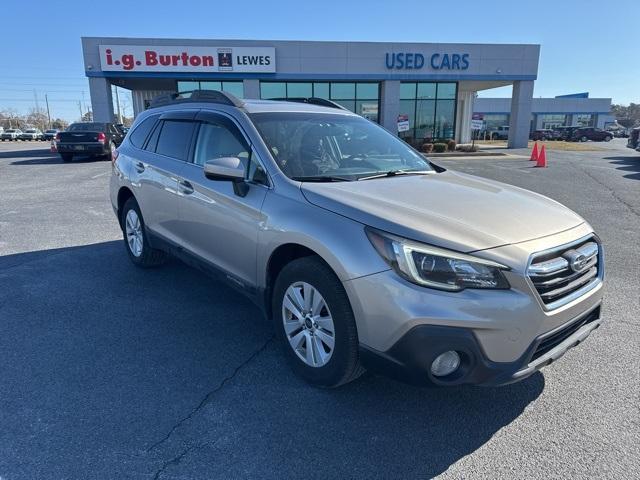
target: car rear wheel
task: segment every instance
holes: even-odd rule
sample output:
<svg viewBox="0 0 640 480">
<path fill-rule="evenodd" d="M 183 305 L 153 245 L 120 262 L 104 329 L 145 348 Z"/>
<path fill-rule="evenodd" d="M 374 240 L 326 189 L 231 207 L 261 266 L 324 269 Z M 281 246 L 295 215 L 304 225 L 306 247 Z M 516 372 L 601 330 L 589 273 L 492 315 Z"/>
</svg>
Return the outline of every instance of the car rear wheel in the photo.
<svg viewBox="0 0 640 480">
<path fill-rule="evenodd" d="M 606 141 L 604 142 L 608 142 L 611 141 L 612 137 L 610 136 L 606 136 L 604 140 Z"/>
<path fill-rule="evenodd" d="M 126 250 L 132 262 L 136 265 L 145 268 L 153 267 L 163 264 L 166 258 L 165 252 L 151 247 L 148 241 L 142 214 L 136 200 L 132 197 L 126 201 L 122 210 L 121 222 Z"/>
<path fill-rule="evenodd" d="M 109 145 L 108 153 L 104 155 L 104 158 L 107 160 L 111 160 L 113 152 L 116 148 L 115 142 L 111 141 L 110 140 Z"/>
<path fill-rule="evenodd" d="M 357 330 L 353 313 L 346 293 L 341 282 L 330 268 L 319 257 L 305 257 L 291 262 L 283 268 L 276 281 L 272 298 L 272 310 L 275 329 L 282 342 L 288 361 L 295 372 L 311 384 L 323 387 L 334 388 L 354 380 L 364 372 L 359 360 Z"/>
<path fill-rule="evenodd" d="M 588 140 L 589 139 L 585 136 L 582 136 L 580 140 L 582 142 L 587 142 Z"/>
</svg>

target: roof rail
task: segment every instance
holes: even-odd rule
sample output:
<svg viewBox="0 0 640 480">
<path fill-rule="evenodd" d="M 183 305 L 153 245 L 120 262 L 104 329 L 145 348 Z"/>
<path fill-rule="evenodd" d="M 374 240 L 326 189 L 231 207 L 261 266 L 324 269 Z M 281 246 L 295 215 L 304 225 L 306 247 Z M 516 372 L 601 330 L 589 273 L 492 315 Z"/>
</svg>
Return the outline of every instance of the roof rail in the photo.
<svg viewBox="0 0 640 480">
<path fill-rule="evenodd" d="M 152 99 L 150 103 L 150 108 L 152 108 L 180 103 L 215 103 L 237 107 L 241 107 L 245 104 L 239 99 L 233 95 L 226 92 L 215 90 L 194 90 L 160 95 Z"/>
<path fill-rule="evenodd" d="M 344 110 L 349 110 L 337 103 L 323 98 L 315 97 L 292 97 L 290 98 L 276 98 L 271 100 L 292 102 L 299 103 L 306 103 L 315 105 L 322 106 Z"/>
</svg>

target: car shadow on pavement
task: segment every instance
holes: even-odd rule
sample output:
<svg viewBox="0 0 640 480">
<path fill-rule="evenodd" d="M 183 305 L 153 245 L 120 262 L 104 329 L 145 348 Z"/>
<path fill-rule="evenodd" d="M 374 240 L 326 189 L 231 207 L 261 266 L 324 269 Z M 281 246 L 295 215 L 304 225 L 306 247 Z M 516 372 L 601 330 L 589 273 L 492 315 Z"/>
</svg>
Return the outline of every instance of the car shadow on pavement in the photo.
<svg viewBox="0 0 640 480">
<path fill-rule="evenodd" d="M 640 180 L 640 154 L 639 154 L 635 156 L 627 156 L 604 157 L 604 160 L 610 160 L 611 165 L 618 165 L 617 169 L 623 171 L 632 172 L 623 176 L 627 178 L 635 180 Z"/>
<path fill-rule="evenodd" d="M 121 241 L 0 256 L 0 367 L 2 436 L 22 474 L 34 479 L 43 463 L 60 478 L 111 478 L 152 475 L 161 467 L 189 478 L 245 477 L 278 478 L 410 478 L 435 476 L 486 443 L 503 427 L 516 420 L 544 389 L 544 377 L 538 373 L 520 383 L 500 388 L 424 389 L 369 374 L 337 390 L 316 389 L 300 381 L 289 369 L 279 346 L 274 342 L 272 329 L 256 308 L 240 294 L 174 259 L 161 268 L 142 270 L 131 265 Z M 11 479 L 11 469 L 2 473 Z"/>
</svg>

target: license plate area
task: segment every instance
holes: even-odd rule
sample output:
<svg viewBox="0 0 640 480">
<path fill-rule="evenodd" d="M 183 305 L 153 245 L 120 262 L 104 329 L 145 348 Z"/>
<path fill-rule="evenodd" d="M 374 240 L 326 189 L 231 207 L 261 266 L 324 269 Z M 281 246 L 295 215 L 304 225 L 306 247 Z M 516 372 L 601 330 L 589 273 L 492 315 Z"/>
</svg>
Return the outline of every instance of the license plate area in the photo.
<svg viewBox="0 0 640 480">
<path fill-rule="evenodd" d="M 80 151 L 84 150 L 84 146 L 82 145 L 74 145 L 73 148 L 73 150 Z"/>
</svg>

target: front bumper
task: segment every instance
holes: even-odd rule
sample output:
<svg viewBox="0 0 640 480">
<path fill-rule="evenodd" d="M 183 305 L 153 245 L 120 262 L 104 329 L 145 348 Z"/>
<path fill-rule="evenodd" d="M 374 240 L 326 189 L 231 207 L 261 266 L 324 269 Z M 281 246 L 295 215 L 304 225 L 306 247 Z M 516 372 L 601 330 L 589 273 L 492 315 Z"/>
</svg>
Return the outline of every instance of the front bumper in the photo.
<svg viewBox="0 0 640 480">
<path fill-rule="evenodd" d="M 466 384 L 485 386 L 499 386 L 523 380 L 542 368 L 563 356 L 568 350 L 576 346 L 586 339 L 590 333 L 601 325 L 600 311 L 602 306 L 598 305 L 556 329 L 542 335 L 535 339 L 520 358 L 512 362 L 494 362 L 487 357 L 474 333 L 466 328 L 429 325 L 419 325 L 408 332 L 386 352 L 379 352 L 362 345 L 360 351 L 361 360 L 367 368 L 413 384 L 422 385 L 452 386 Z M 461 365 L 456 371 L 445 377 L 435 377 L 430 370 L 430 366 L 437 356 L 449 350 L 455 350 L 460 355 Z"/>
</svg>

